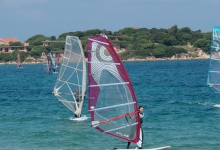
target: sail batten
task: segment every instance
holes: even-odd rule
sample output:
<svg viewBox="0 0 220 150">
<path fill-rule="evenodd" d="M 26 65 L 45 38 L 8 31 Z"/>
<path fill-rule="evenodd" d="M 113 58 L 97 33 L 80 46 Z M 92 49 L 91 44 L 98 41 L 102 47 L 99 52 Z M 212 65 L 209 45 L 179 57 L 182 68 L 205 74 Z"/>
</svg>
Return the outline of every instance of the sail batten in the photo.
<svg viewBox="0 0 220 150">
<path fill-rule="evenodd" d="M 122 106 L 131 105 L 137 102 L 130 102 L 132 103 L 127 103 L 116 105 L 105 107 L 93 109 L 88 110 L 90 111 L 94 111 L 106 109 L 111 108 L 118 107 Z"/>
<path fill-rule="evenodd" d="M 114 83 L 104 84 L 90 85 L 88 86 L 91 87 L 104 86 L 114 85 L 118 85 L 129 84 L 129 82 L 121 82 L 119 83 Z"/>
<path fill-rule="evenodd" d="M 120 129 L 127 128 L 129 126 L 133 126 L 139 124 L 137 122 L 129 125 L 125 125 L 118 128 L 116 128 L 109 130 L 103 132 L 110 132 Z"/>
<path fill-rule="evenodd" d="M 220 61 L 220 57 L 219 59 L 213 58 L 209 58 L 212 60 Z"/>
<path fill-rule="evenodd" d="M 96 64 L 103 64 L 116 65 L 120 65 L 120 63 L 114 63 L 102 62 L 89 62 L 87 63 Z"/>
<path fill-rule="evenodd" d="M 220 73 L 220 71 L 210 71 L 210 73 Z"/>
<path fill-rule="evenodd" d="M 90 40 L 94 42 L 96 42 L 102 44 L 109 45 L 109 43 L 104 42 L 97 40 L 95 40 L 90 38 L 87 40 Z"/>
<path fill-rule="evenodd" d="M 73 67 L 63 64 L 63 66 L 65 66 L 69 68 L 75 69 L 77 71 L 82 71 L 84 70 Z"/>
<path fill-rule="evenodd" d="M 136 143 L 139 139 L 140 130 L 139 117 L 137 113 L 137 103 L 133 88 L 131 82 L 125 69 L 120 59 L 115 51 L 113 47 L 107 38 L 102 36 L 94 36 L 87 39 L 88 65 L 88 76 L 89 98 L 89 102 L 88 109 L 91 115 L 92 126 L 97 130 L 111 136 L 127 141 L 131 142 Z"/>
<path fill-rule="evenodd" d="M 80 116 L 81 114 L 82 109 L 84 101 L 86 88 L 86 67 L 84 53 L 82 47 L 81 42 L 78 37 L 72 36 L 67 36 L 65 45 L 64 54 L 57 79 L 56 83 L 54 87 L 54 94 L 57 98 L 59 102 L 60 102 L 76 115 Z"/>
</svg>

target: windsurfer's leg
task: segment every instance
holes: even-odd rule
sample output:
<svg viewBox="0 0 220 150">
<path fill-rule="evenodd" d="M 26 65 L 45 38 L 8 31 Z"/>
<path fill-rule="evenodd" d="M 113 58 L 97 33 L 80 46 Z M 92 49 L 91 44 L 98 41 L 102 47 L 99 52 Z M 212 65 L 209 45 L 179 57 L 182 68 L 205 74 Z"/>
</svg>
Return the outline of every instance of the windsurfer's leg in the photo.
<svg viewBox="0 0 220 150">
<path fill-rule="evenodd" d="M 142 143 L 141 147 L 142 147 L 144 140 L 144 133 L 142 128 L 141 127 L 142 137 Z"/>
<path fill-rule="evenodd" d="M 127 149 L 129 149 L 130 145 L 131 142 L 128 142 L 127 145 Z"/>
<path fill-rule="evenodd" d="M 140 132 L 139 141 L 137 143 L 138 148 L 141 149 L 142 147 L 143 134 L 142 133 L 142 128 L 140 128 Z"/>
</svg>

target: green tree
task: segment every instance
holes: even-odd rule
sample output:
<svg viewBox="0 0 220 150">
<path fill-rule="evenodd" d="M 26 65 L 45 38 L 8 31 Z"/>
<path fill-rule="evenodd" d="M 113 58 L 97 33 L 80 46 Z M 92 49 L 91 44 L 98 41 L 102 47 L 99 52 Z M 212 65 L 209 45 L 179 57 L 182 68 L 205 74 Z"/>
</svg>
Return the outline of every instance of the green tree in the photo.
<svg viewBox="0 0 220 150">
<path fill-rule="evenodd" d="M 22 46 L 24 45 L 20 42 L 11 42 L 10 41 L 9 46 Z"/>
<path fill-rule="evenodd" d="M 198 40 L 194 42 L 193 46 L 198 48 L 202 48 L 207 46 L 208 42 L 205 38 L 201 39 L 198 39 Z"/>
<path fill-rule="evenodd" d="M 51 41 L 55 41 L 56 39 L 56 37 L 55 36 L 51 36 L 50 39 Z"/>
<path fill-rule="evenodd" d="M 158 47 L 154 49 L 153 52 L 153 53 L 156 58 L 160 58 L 164 56 L 166 51 L 165 48 L 161 47 Z"/>
<path fill-rule="evenodd" d="M 43 35 L 39 34 L 36 35 L 31 37 L 25 42 L 29 43 L 29 45 L 32 45 L 37 46 L 42 45 L 42 41 L 48 40 L 49 38 Z"/>
<path fill-rule="evenodd" d="M 31 54 L 29 55 L 35 58 L 39 58 L 42 54 L 42 52 L 48 53 L 50 51 L 48 51 L 46 46 L 35 46 L 31 51 L 29 54 Z"/>
<path fill-rule="evenodd" d="M 212 32 L 207 32 L 205 33 L 204 34 L 204 38 L 208 40 L 210 40 L 212 35 Z"/>
<path fill-rule="evenodd" d="M 175 37 L 178 30 L 178 29 L 177 25 L 172 26 L 169 30 L 168 28 L 168 34 L 169 34 Z"/>
</svg>

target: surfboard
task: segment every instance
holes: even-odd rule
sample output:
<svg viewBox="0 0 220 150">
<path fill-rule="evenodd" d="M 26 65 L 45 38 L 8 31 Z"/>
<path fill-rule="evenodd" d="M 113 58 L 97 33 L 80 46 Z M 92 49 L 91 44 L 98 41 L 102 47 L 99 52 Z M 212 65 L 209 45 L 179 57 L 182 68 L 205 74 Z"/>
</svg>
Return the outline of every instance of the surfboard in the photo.
<svg viewBox="0 0 220 150">
<path fill-rule="evenodd" d="M 77 118 L 71 118 L 68 120 L 76 121 L 80 121 L 78 122 L 86 120 L 91 117 L 87 117 L 85 114 L 84 116 Z"/>
<path fill-rule="evenodd" d="M 144 150 L 167 150 L 171 148 L 171 146 L 166 146 L 162 147 L 155 148 L 145 149 L 141 149 Z M 119 149 L 115 148 L 114 150 L 129 150 L 127 149 Z M 138 148 L 134 149 L 132 150 L 137 150 Z M 128 149 L 131 150 L 133 149 Z"/>
</svg>

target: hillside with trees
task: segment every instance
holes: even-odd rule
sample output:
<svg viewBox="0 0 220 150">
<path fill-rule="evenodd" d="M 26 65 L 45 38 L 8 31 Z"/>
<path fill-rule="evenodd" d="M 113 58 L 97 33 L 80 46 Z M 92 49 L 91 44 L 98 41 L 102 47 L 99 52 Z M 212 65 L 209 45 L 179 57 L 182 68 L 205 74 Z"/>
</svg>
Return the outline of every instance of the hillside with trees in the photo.
<svg viewBox="0 0 220 150">
<path fill-rule="evenodd" d="M 22 61 L 23 61 L 28 57 L 32 57 L 36 59 L 40 58 L 42 52 L 47 53 L 53 51 L 59 51 L 64 50 L 65 44 L 64 42 L 52 43 L 47 46 L 42 46 L 42 42 L 47 40 L 52 41 L 65 41 L 66 35 L 77 36 L 80 38 L 86 57 L 86 40 L 91 36 L 99 34 L 104 33 L 108 36 L 118 36 L 120 40 L 116 41 L 112 40 L 111 43 L 114 44 L 119 44 L 124 51 L 119 54 L 122 60 L 126 60 L 130 58 L 137 58 L 144 59 L 147 57 L 163 58 L 167 58 L 184 54 L 189 54 L 190 51 L 195 51 L 199 49 L 208 54 L 210 46 L 211 32 L 202 33 L 201 30 L 192 31 L 189 27 L 178 28 L 177 25 L 175 25 L 168 29 L 160 29 L 154 28 L 150 29 L 146 28 L 132 28 L 132 27 L 121 29 L 118 31 L 113 32 L 111 31 L 95 29 L 91 30 L 62 33 L 57 39 L 55 36 L 47 37 L 41 34 L 35 35 L 26 40 L 25 42 L 29 43 L 29 49 L 28 53 L 21 53 Z M 14 51 L 13 53 L 9 54 L 0 53 L 0 62 L 14 61 L 18 51 Z M 20 43 L 10 43 L 13 45 L 20 45 Z M 192 56 L 196 58 L 196 55 Z"/>
</svg>

